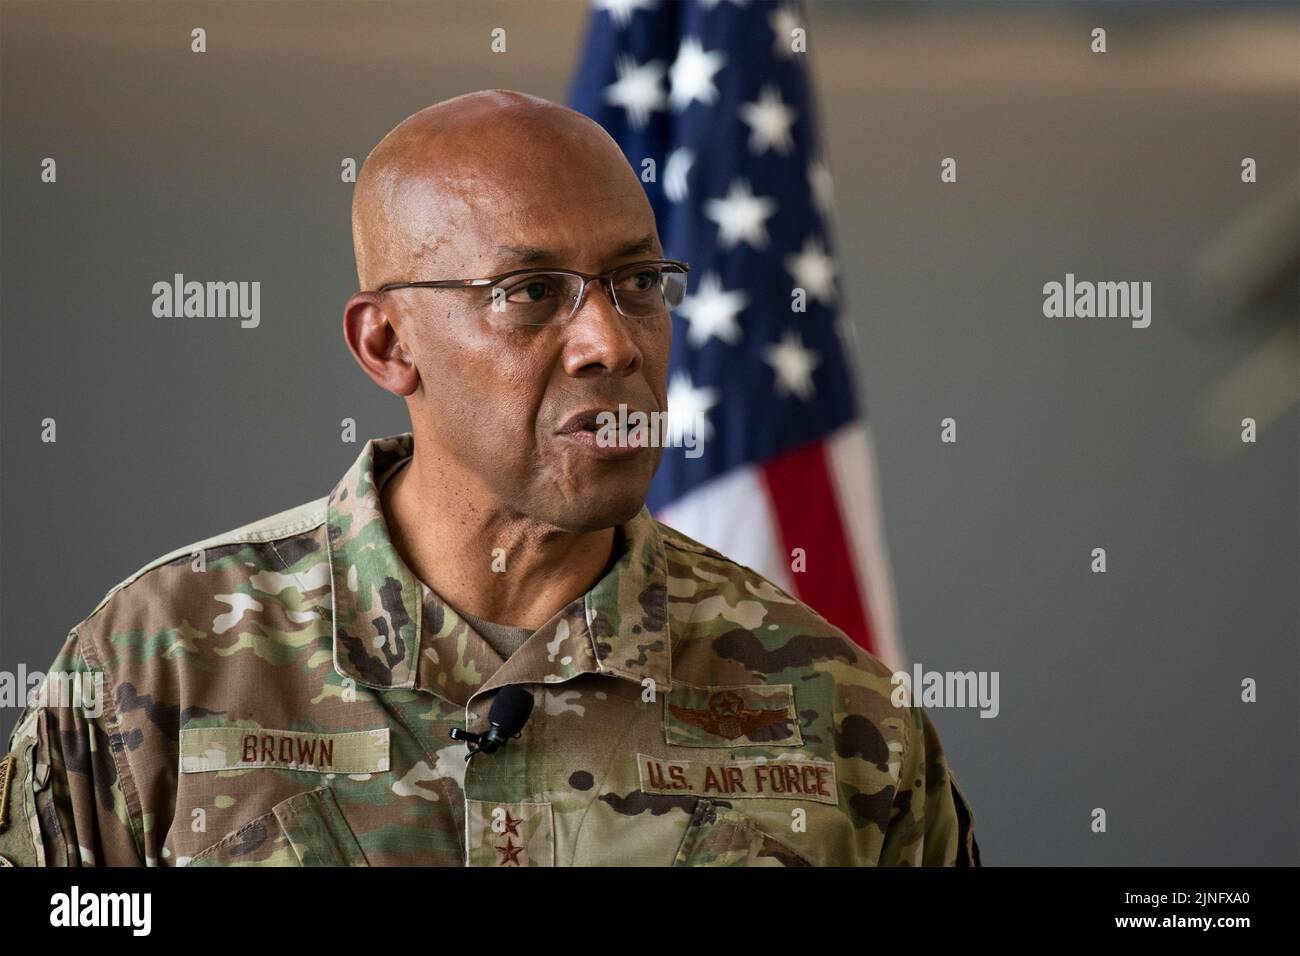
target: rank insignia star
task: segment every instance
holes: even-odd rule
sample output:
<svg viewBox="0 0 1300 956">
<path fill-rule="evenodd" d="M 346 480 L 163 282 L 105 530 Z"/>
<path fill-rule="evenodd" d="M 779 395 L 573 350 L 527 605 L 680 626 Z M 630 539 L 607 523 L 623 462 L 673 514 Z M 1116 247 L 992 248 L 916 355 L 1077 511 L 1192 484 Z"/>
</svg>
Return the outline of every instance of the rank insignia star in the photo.
<svg viewBox="0 0 1300 956">
<path fill-rule="evenodd" d="M 524 849 L 523 845 L 515 846 L 508 836 L 506 846 L 497 846 L 495 849 L 502 855 L 498 863 L 499 866 L 506 866 L 511 865 L 520 866 L 519 858 Z"/>
</svg>

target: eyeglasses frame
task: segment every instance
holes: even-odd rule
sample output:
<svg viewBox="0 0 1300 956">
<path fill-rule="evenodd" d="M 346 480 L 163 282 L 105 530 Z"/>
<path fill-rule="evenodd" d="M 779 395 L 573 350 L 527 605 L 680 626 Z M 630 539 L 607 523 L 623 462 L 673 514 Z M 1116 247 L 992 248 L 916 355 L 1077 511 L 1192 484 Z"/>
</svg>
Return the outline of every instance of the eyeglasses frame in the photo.
<svg viewBox="0 0 1300 956">
<path fill-rule="evenodd" d="M 471 279 L 448 279 L 387 283 L 372 291 L 377 294 L 404 288 L 463 288 L 493 286 L 512 277 L 536 273 L 569 275 L 578 277 L 583 281 L 568 318 L 574 314 L 585 297 L 587 287 L 591 282 L 599 280 L 605 284 L 611 303 L 619 314 L 629 318 L 645 318 L 645 316 L 628 316 L 622 311 L 613 288 L 612 279 L 615 274 L 637 266 L 654 265 L 670 265 L 681 269 L 684 274 L 690 271 L 689 264 L 681 260 L 662 258 L 627 263 L 601 274 L 588 274 L 573 269 L 536 267 L 517 269 L 490 277 Z"/>
</svg>

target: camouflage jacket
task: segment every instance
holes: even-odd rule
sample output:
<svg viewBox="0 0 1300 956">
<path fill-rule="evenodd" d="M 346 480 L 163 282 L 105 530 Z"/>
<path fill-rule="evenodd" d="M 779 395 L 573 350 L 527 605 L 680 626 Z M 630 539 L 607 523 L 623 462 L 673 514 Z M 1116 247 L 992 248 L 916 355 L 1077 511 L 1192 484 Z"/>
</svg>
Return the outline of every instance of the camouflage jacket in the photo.
<svg viewBox="0 0 1300 956">
<path fill-rule="evenodd" d="M 935 730 L 921 707 L 891 704 L 890 671 L 817 614 L 757 574 L 640 513 L 620 530 L 621 551 L 603 578 L 536 632 L 507 661 L 408 569 L 391 546 L 377 485 L 412 453 L 410 434 L 371 442 L 328 497 L 167 554 L 115 587 L 72 632 L 10 738 L 0 858 L 16 865 L 843 865 L 979 863 L 971 812 L 949 770 Z M 466 763 L 466 745 L 448 738 L 453 727 L 482 733 L 495 690 L 523 684 L 536 704 L 519 738 Z"/>
</svg>

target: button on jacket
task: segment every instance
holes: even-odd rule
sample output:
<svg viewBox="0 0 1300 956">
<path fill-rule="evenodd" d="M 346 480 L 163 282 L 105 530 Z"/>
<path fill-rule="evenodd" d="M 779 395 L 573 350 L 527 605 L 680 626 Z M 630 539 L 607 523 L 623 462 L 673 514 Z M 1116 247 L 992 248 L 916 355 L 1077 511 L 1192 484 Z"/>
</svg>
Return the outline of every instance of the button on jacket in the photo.
<svg viewBox="0 0 1300 956">
<path fill-rule="evenodd" d="M 817 614 L 757 574 L 655 521 L 645 510 L 619 529 L 609 571 L 582 597 L 561 610 L 504 662 L 478 633 L 409 570 L 391 545 L 377 488 L 413 454 L 408 434 L 371 442 L 328 497 L 175 551 L 122 582 L 70 633 L 46 680 L 43 697 L 25 709 L 10 739 L 0 857 L 14 865 L 441 865 L 445 866 L 977 864 L 972 814 L 945 761 L 936 731 L 920 706 L 895 706 L 890 671 Z M 495 694 L 514 683 L 531 693 L 536 705 L 518 737 L 466 763 L 467 746 L 448 737 L 452 727 L 483 733 Z"/>
</svg>

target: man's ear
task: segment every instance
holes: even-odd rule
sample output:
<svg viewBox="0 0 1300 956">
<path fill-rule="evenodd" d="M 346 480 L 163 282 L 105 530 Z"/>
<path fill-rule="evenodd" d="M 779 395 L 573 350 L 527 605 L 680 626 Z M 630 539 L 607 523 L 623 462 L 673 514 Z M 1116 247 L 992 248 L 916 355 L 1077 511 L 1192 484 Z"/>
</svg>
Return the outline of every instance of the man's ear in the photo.
<svg viewBox="0 0 1300 956">
<path fill-rule="evenodd" d="M 386 307 L 382 293 L 361 292 L 352 296 L 346 303 L 343 318 L 344 338 L 351 353 L 368 376 L 380 387 L 400 397 L 411 395 L 419 385 L 419 374 L 411 354 L 401 339 L 392 316 Z"/>
</svg>

